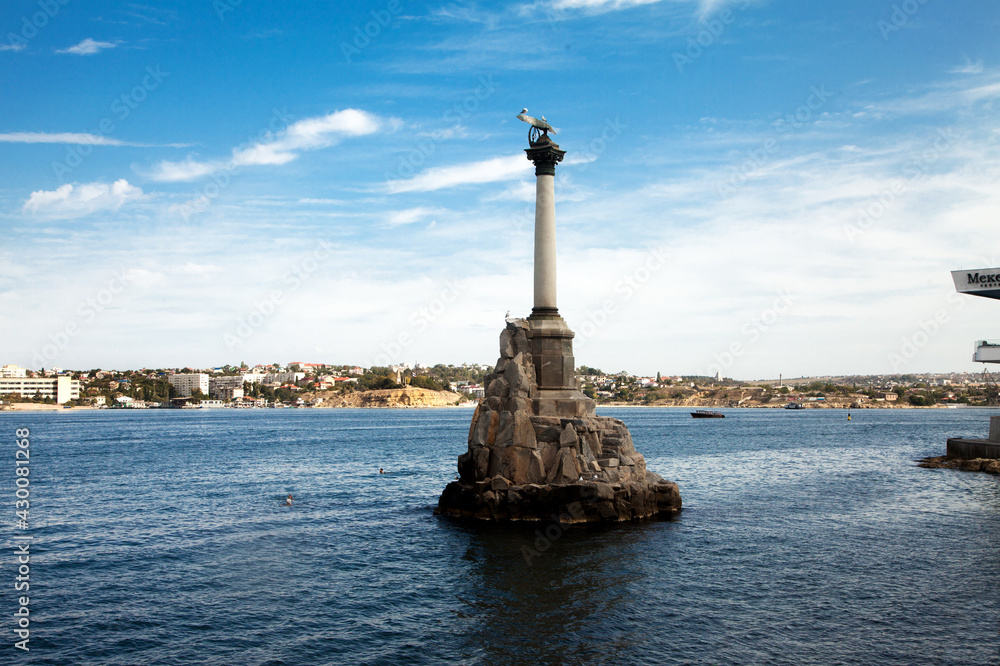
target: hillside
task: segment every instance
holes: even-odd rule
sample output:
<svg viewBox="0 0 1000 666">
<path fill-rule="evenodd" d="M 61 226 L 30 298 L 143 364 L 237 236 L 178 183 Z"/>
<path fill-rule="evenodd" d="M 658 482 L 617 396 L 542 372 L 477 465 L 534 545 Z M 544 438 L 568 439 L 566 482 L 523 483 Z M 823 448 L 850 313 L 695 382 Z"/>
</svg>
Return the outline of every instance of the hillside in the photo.
<svg viewBox="0 0 1000 666">
<path fill-rule="evenodd" d="M 411 408 L 452 406 L 465 401 L 465 397 L 453 392 L 437 391 L 420 388 L 409 387 L 398 389 L 388 389 L 342 393 L 334 391 L 321 391 L 305 393 L 301 396 L 307 404 L 320 397 L 323 401 L 316 407 L 349 408 Z"/>
</svg>

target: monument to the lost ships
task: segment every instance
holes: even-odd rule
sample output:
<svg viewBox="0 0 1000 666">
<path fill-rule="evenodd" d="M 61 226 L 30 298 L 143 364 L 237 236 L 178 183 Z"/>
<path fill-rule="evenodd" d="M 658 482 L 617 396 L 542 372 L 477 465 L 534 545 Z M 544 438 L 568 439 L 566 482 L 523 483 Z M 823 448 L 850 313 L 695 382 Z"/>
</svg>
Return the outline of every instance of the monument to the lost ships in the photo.
<svg viewBox="0 0 1000 666">
<path fill-rule="evenodd" d="M 555 169 L 566 153 L 548 136 L 556 133 L 545 120 L 526 116 L 526 109 L 517 117 L 530 124 L 527 157 L 536 166 L 536 201 L 534 248 L 534 305 L 529 318 L 509 320 L 500 337 L 500 357 L 473 416 L 468 437 L 468 451 L 458 457 L 459 479 L 446 485 L 435 513 L 493 521 L 538 521 L 581 522 L 624 521 L 676 514 L 682 508 L 678 485 L 647 470 L 643 456 L 635 450 L 628 428 L 619 420 L 595 415 L 595 402 L 579 392 L 572 346 L 574 334 L 559 314 L 556 302 L 556 242 L 554 182 Z"/>
</svg>

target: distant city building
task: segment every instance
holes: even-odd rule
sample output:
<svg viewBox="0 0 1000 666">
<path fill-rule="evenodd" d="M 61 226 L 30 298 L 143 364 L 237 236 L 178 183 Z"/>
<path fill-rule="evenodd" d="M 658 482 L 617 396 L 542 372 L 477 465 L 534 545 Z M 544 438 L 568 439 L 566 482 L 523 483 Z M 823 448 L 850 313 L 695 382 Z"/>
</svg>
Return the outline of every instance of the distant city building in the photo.
<svg viewBox="0 0 1000 666">
<path fill-rule="evenodd" d="M 184 373 L 182 374 L 175 374 L 168 377 L 168 382 L 176 388 L 178 397 L 190 397 L 195 389 L 200 390 L 204 395 L 209 395 L 209 375 L 204 373 Z"/>
<path fill-rule="evenodd" d="M 26 377 L 27 370 L 16 365 L 5 365 L 0 368 L 0 378 L 22 378 Z"/>
<path fill-rule="evenodd" d="M 896 401 L 898 398 L 898 394 L 894 392 L 884 392 L 880 394 L 879 393 L 879 397 L 887 401 Z"/>
<path fill-rule="evenodd" d="M 211 397 L 218 398 L 223 398 L 223 393 L 230 393 L 229 399 L 232 399 L 231 391 L 238 388 L 242 395 L 244 383 L 243 375 L 237 375 L 235 376 L 210 377 L 209 382 L 209 388 L 208 393 Z"/>
<path fill-rule="evenodd" d="M 24 397 L 33 397 L 50 398 L 61 404 L 79 398 L 80 392 L 80 382 L 67 376 L 30 378 L 29 377 L 0 378 L 0 396 L 12 394 Z"/>
<path fill-rule="evenodd" d="M 289 383 L 296 384 L 306 376 L 306 372 L 282 372 L 278 373 L 270 373 L 264 376 L 264 383 L 269 384 L 284 384 Z"/>
<path fill-rule="evenodd" d="M 220 400 L 241 400 L 244 396 L 244 389 L 241 387 L 226 386 L 213 389 L 211 394 L 213 398 Z"/>
</svg>

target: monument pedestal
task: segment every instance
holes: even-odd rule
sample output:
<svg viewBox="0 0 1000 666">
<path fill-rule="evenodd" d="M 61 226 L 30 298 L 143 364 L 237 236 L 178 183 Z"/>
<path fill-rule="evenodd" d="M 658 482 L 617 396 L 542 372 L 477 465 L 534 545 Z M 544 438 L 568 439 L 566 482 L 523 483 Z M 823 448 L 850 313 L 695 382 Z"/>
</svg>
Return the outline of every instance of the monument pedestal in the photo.
<svg viewBox="0 0 1000 666">
<path fill-rule="evenodd" d="M 540 315 L 534 314 L 527 319 L 526 335 L 534 367 L 537 387 L 535 394 L 531 396 L 531 412 L 537 416 L 583 417 L 595 415 L 596 402 L 582 394 L 577 384 L 572 342 L 575 336 L 561 316 L 555 314 Z"/>
</svg>

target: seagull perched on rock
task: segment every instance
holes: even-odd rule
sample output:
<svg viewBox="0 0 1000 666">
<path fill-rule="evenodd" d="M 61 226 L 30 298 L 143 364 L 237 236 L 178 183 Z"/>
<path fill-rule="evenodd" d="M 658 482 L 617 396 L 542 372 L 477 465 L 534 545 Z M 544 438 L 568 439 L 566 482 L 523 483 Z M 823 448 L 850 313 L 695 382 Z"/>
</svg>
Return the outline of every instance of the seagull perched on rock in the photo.
<svg viewBox="0 0 1000 666">
<path fill-rule="evenodd" d="M 544 116 L 540 119 L 535 118 L 527 115 L 527 109 L 523 108 L 520 113 L 516 117 L 520 120 L 529 124 L 534 127 L 539 129 L 547 133 L 557 134 L 553 127 L 545 120 Z"/>
</svg>

